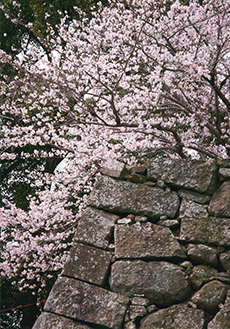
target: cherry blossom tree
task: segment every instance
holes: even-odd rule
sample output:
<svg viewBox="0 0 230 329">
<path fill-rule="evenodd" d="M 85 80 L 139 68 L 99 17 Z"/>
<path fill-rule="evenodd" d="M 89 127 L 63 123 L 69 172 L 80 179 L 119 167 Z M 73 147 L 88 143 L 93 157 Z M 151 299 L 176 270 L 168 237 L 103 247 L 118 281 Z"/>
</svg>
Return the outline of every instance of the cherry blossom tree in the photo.
<svg viewBox="0 0 230 329">
<path fill-rule="evenodd" d="M 59 27 L 59 36 L 52 39 L 53 29 L 49 28 L 50 59 L 41 49 L 28 48 L 18 62 L 3 52 L 0 53 L 1 62 L 13 64 L 17 73 L 13 79 L 3 76 L 0 84 L 1 159 L 12 158 L 67 156 L 74 158 L 75 166 L 70 168 L 68 173 L 58 172 L 56 179 L 52 175 L 42 176 L 37 172 L 27 173 L 34 177 L 35 184 L 46 186 L 30 202 L 29 212 L 25 212 L 6 202 L 0 213 L 2 232 L 1 240 L 4 245 L 2 269 L 4 275 L 17 278 L 15 282 L 22 288 L 32 288 L 36 294 L 39 286 L 45 285 L 46 278 L 60 268 L 77 222 L 73 209 L 73 202 L 80 213 L 97 171 L 97 166 L 104 158 L 113 158 L 131 163 L 138 160 L 147 160 L 155 155 L 165 153 L 171 157 L 224 158 L 230 155 L 230 4 L 227 0 L 191 1 L 185 4 L 181 1 L 145 0 L 115 1 L 111 0 L 109 6 L 94 13 L 90 21 L 79 11 L 82 20 L 69 22 L 63 19 Z M 26 148 L 29 144 L 30 153 Z"/>
</svg>

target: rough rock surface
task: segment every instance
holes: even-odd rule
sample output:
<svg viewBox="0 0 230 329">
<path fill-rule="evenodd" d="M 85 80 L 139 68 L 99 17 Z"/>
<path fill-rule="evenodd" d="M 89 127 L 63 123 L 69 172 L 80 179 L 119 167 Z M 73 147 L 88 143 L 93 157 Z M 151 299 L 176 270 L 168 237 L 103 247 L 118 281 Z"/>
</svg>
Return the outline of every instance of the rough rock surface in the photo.
<svg viewBox="0 0 230 329">
<path fill-rule="evenodd" d="M 38 318 L 35 323 L 33 327 L 33 329 L 89 329 L 93 328 L 89 326 L 84 324 L 79 323 L 61 316 L 58 316 L 54 314 L 48 313 L 42 313 Z"/>
<path fill-rule="evenodd" d="M 209 202 L 210 200 L 210 196 L 203 194 L 198 193 L 193 191 L 183 189 L 178 191 L 178 195 L 182 198 L 196 202 L 200 204 L 205 204 Z"/>
<path fill-rule="evenodd" d="M 104 248 L 104 249 L 108 246 L 115 223 L 115 221 L 119 217 L 93 208 L 88 207 L 84 213 L 79 221 L 76 231 L 76 239 L 77 241 L 86 243 L 97 247 Z"/>
<path fill-rule="evenodd" d="M 202 217 L 208 217 L 207 207 L 203 205 L 197 203 L 193 201 L 185 199 L 183 199 L 181 203 L 181 204 L 179 212 L 179 217 L 181 218 Z"/>
<path fill-rule="evenodd" d="M 218 263 L 217 252 L 216 248 L 208 246 L 201 244 L 193 245 L 195 244 L 189 244 L 187 254 L 190 259 L 194 261 L 199 263 L 216 267 Z"/>
<path fill-rule="evenodd" d="M 191 301 L 198 306 L 198 308 L 202 309 L 208 312 L 209 313 L 214 313 L 218 311 L 219 307 L 220 304 L 224 303 L 226 297 L 227 291 L 227 286 L 222 283 L 218 281 L 211 281 L 203 286 L 192 298 Z"/>
<path fill-rule="evenodd" d="M 139 215 L 144 215 L 153 218 L 158 218 L 163 215 L 173 218 L 175 217 L 179 207 L 179 196 L 174 192 L 165 191 L 159 188 L 152 188 L 145 185 L 140 185 L 129 182 L 125 182 L 117 181 L 109 177 L 104 176 L 99 178 L 97 182 L 95 188 L 90 195 L 88 203 L 91 206 L 122 214 L 126 213 L 129 214 L 131 213 Z"/>
<path fill-rule="evenodd" d="M 107 251 L 90 246 L 85 245 L 81 243 L 75 243 L 72 247 L 70 251 L 68 259 L 64 266 L 63 275 L 73 277 L 85 281 L 97 284 L 102 286 L 105 282 L 110 264 L 111 254 Z"/>
<path fill-rule="evenodd" d="M 214 318 L 208 325 L 207 329 L 229 329 L 230 327 L 230 304 L 225 304 L 222 309 L 218 312 Z"/>
<path fill-rule="evenodd" d="M 148 222 L 142 224 L 138 223 L 130 226 L 124 225 L 120 225 L 116 227 L 115 232 L 115 254 L 117 258 L 130 258 L 151 259 L 156 258 L 160 259 L 179 258 L 186 258 L 185 254 L 182 250 L 178 242 L 172 233 L 168 228 L 153 224 Z"/>
<path fill-rule="evenodd" d="M 204 323 L 204 312 L 200 310 L 189 308 L 184 305 L 175 305 L 168 308 L 160 310 L 147 316 L 141 323 L 140 329 L 197 329 L 203 329 Z"/>
<path fill-rule="evenodd" d="M 217 270 L 205 265 L 198 265 L 193 268 L 190 276 L 190 280 L 193 288 L 196 290 L 200 289 L 201 287 L 201 286 L 210 281 L 214 278 L 217 273 Z"/>
<path fill-rule="evenodd" d="M 154 180 L 162 179 L 164 181 L 168 184 L 176 187 L 190 189 L 198 192 L 205 193 L 211 193 L 215 190 L 217 176 L 216 175 L 216 171 L 217 169 L 215 161 L 208 161 L 206 162 L 194 160 L 180 159 L 157 159 L 159 160 L 154 159 L 154 161 L 150 164 L 148 174 L 148 178 Z"/>
<path fill-rule="evenodd" d="M 222 266 L 226 271 L 230 272 L 230 251 L 228 251 L 224 253 L 221 253 L 219 257 L 220 261 L 220 262 Z"/>
<path fill-rule="evenodd" d="M 183 218 L 181 221 L 180 239 L 185 241 L 199 243 L 203 244 L 226 245 L 230 246 L 230 220 L 226 218 Z"/>
<path fill-rule="evenodd" d="M 44 308 L 47 311 L 65 316 L 73 319 L 108 327 L 108 328 L 119 329 L 121 326 L 129 301 L 127 297 L 118 294 L 90 284 L 70 278 L 60 277 L 55 283 L 51 291 Z"/>
<path fill-rule="evenodd" d="M 106 161 L 102 163 L 100 170 L 101 173 L 108 176 L 116 178 L 123 178 L 125 174 L 126 170 L 125 168 L 125 164 L 121 162 L 117 161 L 113 159 L 107 159 Z"/>
<path fill-rule="evenodd" d="M 226 181 L 218 188 L 211 199 L 209 207 L 209 211 L 211 215 L 219 217 L 230 217 L 230 181 Z"/>
<path fill-rule="evenodd" d="M 131 297 L 136 293 L 141 294 L 150 299 L 152 303 L 166 306 L 185 300 L 188 296 L 190 292 L 190 286 L 188 280 L 188 276 L 183 272 L 181 267 L 167 262 L 146 262 L 139 260 L 134 261 L 117 261 L 112 266 L 110 284 L 111 290 Z"/>
</svg>

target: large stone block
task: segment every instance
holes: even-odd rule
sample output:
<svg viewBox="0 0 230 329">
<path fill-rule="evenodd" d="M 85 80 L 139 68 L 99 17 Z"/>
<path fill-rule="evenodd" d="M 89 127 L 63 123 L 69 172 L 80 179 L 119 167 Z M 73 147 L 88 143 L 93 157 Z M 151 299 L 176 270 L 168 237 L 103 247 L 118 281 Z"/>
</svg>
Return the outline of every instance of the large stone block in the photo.
<svg viewBox="0 0 230 329">
<path fill-rule="evenodd" d="M 160 310 L 154 313 L 152 313 L 143 319 L 140 326 L 140 329 L 180 329 L 203 329 L 204 323 L 204 312 L 200 310 L 189 308 L 184 305 L 175 305 L 168 308 Z"/>
<path fill-rule="evenodd" d="M 184 241 L 204 244 L 223 245 L 230 246 L 230 220 L 225 218 L 183 218 L 181 221 L 180 239 Z"/>
<path fill-rule="evenodd" d="M 94 189 L 89 196 L 88 204 L 94 207 L 123 214 L 128 214 L 132 213 L 138 215 L 144 215 L 153 218 L 158 218 L 165 215 L 173 219 L 176 215 L 179 207 L 179 196 L 174 192 L 168 192 L 156 187 L 152 188 L 145 185 L 140 185 L 129 182 L 124 182 L 118 181 L 106 176 L 102 176 L 97 182 Z"/>
<path fill-rule="evenodd" d="M 200 290 L 195 293 L 191 300 L 193 303 L 197 305 L 197 307 L 209 313 L 215 313 L 218 311 L 219 307 L 220 304 L 224 303 L 226 297 L 227 291 L 227 286 L 224 284 L 218 281 L 211 281 L 203 286 Z"/>
<path fill-rule="evenodd" d="M 125 168 L 125 164 L 116 160 L 112 159 L 108 159 L 101 164 L 100 172 L 105 175 L 116 178 L 123 178 L 125 174 L 126 170 Z"/>
<path fill-rule="evenodd" d="M 144 223 L 142 224 L 138 223 L 130 226 L 124 225 L 117 225 L 115 231 L 115 254 L 117 258 L 134 258 L 151 259 L 156 258 L 160 259 L 181 258 L 186 258 L 185 254 L 182 250 L 178 242 L 172 233 L 169 228 L 164 227 L 150 223 Z"/>
<path fill-rule="evenodd" d="M 146 262 L 139 260 L 132 261 L 117 261 L 112 266 L 110 282 L 111 290 L 131 297 L 135 294 L 141 294 L 150 299 L 152 303 L 163 306 L 168 306 L 186 299 L 190 292 L 190 286 L 188 280 L 188 276 L 183 272 L 181 267 L 167 262 L 156 261 L 152 262 Z"/>
<path fill-rule="evenodd" d="M 154 159 L 149 166 L 148 175 L 148 179 L 155 180 L 161 179 L 170 185 L 179 188 L 185 188 L 193 190 L 198 192 L 205 193 L 213 193 L 216 185 L 217 177 L 217 169 L 216 162 L 212 160 L 204 162 L 204 161 L 184 159 Z"/>
<path fill-rule="evenodd" d="M 117 329 L 121 328 L 125 313 L 127 309 L 129 301 L 127 297 L 81 281 L 69 278 L 60 277 L 55 283 L 50 293 L 44 308 L 47 311 L 65 316 L 77 320 L 83 321 L 90 324 L 90 323 L 103 326 L 110 328 Z"/>
<path fill-rule="evenodd" d="M 64 275 L 80 279 L 81 280 L 93 283 L 102 286 L 105 282 L 110 264 L 111 254 L 107 251 L 90 246 L 85 245 L 80 243 L 75 243 L 72 247 L 70 251 L 68 259 L 64 266 L 63 275 Z"/>
<path fill-rule="evenodd" d="M 207 329 L 229 329 L 230 327 L 230 303 L 225 303 L 225 304 L 208 325 Z"/>
<path fill-rule="evenodd" d="M 210 214 L 219 217 L 230 217 L 230 181 L 226 181 L 218 188 L 211 199 L 209 206 L 209 210 Z"/>
<path fill-rule="evenodd" d="M 116 221 L 118 217 L 114 215 L 92 208 L 88 207 L 85 211 L 78 223 L 75 236 L 76 241 L 82 242 L 101 248 L 106 249 L 109 243 L 113 230 Z"/>
<path fill-rule="evenodd" d="M 43 312 L 40 316 L 39 316 L 34 325 L 32 329 L 91 329 L 93 328 L 89 326 L 60 316 L 50 313 Z"/>
</svg>

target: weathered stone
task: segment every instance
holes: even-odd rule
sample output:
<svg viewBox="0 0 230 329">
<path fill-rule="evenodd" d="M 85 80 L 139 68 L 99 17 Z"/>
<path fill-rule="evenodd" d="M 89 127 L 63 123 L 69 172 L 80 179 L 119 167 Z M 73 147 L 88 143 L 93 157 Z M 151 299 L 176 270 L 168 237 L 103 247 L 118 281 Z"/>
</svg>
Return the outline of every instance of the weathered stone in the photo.
<svg viewBox="0 0 230 329">
<path fill-rule="evenodd" d="M 166 215 L 171 218 L 175 217 L 179 207 L 179 196 L 174 192 L 168 192 L 158 188 L 152 188 L 145 185 L 139 185 L 128 182 L 117 181 L 109 177 L 103 176 L 98 179 L 98 180 L 93 191 L 91 193 L 89 197 L 88 204 L 97 208 L 112 211 L 116 213 L 126 214 L 132 213 L 138 215 L 142 215 L 154 218 L 158 218 L 162 215 Z"/>
<path fill-rule="evenodd" d="M 77 241 L 86 243 L 97 247 L 104 248 L 104 249 L 108 246 L 114 226 L 116 221 L 119 217 L 93 208 L 87 208 L 78 223 L 76 231 L 76 239 Z"/>
<path fill-rule="evenodd" d="M 193 191 L 185 190 L 179 190 L 178 193 L 181 198 L 183 198 L 196 202 L 200 204 L 205 204 L 209 202 L 210 200 L 210 196 L 198 193 Z"/>
<path fill-rule="evenodd" d="M 104 250 L 82 244 L 83 243 L 75 243 L 72 247 L 70 251 L 68 259 L 64 266 L 63 273 L 64 275 L 80 279 L 81 280 L 97 284 L 102 286 L 105 282 L 110 264 L 111 254 Z"/>
<path fill-rule="evenodd" d="M 130 305 L 129 312 L 131 321 L 135 319 L 144 317 L 147 313 L 147 311 L 145 307 L 140 305 Z"/>
<path fill-rule="evenodd" d="M 137 223 L 130 226 L 116 226 L 115 231 L 115 254 L 117 258 L 135 258 L 150 259 L 157 258 L 161 259 L 178 258 L 186 258 L 185 254 L 182 250 L 178 242 L 172 233 L 168 228 L 153 224 L 148 222 L 149 223 Z"/>
<path fill-rule="evenodd" d="M 209 206 L 209 210 L 210 214 L 219 217 L 230 217 L 230 181 L 225 181 L 216 191 L 211 199 Z"/>
<path fill-rule="evenodd" d="M 204 311 L 200 310 L 189 308 L 184 305 L 175 305 L 168 308 L 160 310 L 156 312 L 152 313 L 144 318 L 141 322 L 140 329 L 198 329 L 203 329 L 204 323 Z"/>
<path fill-rule="evenodd" d="M 195 266 L 192 270 L 192 272 L 190 276 L 190 280 L 192 287 L 196 290 L 200 289 L 203 285 L 210 281 L 214 277 L 216 276 L 217 270 L 205 265 L 197 265 L 199 266 Z"/>
<path fill-rule="evenodd" d="M 130 321 L 126 323 L 125 324 L 124 329 L 136 329 L 136 326 L 135 321 Z"/>
<path fill-rule="evenodd" d="M 220 281 L 227 284 L 230 284 L 230 273 L 224 272 L 218 272 L 217 274 L 216 272 L 215 278 Z"/>
<path fill-rule="evenodd" d="M 221 180 L 229 180 L 230 178 L 230 168 L 220 168 L 219 171 L 219 175 Z"/>
<path fill-rule="evenodd" d="M 74 319 L 115 329 L 120 329 L 126 312 L 129 301 L 130 300 L 126 297 L 93 285 L 71 278 L 60 277 L 55 283 L 50 293 L 45 306 L 45 310 L 54 313 L 59 314 Z"/>
<path fill-rule="evenodd" d="M 175 229 L 179 227 L 179 221 L 175 219 L 176 220 L 171 219 L 167 220 L 167 219 L 165 220 L 161 220 L 157 222 L 157 225 L 159 225 L 173 229 Z"/>
<path fill-rule="evenodd" d="M 134 305 L 148 306 L 150 304 L 150 300 L 148 298 L 136 296 L 131 299 L 131 304 Z"/>
<path fill-rule="evenodd" d="M 184 218 L 181 220 L 180 239 L 189 242 L 193 242 L 197 243 L 206 244 L 223 245 L 230 246 L 230 220 L 226 218 Z"/>
<path fill-rule="evenodd" d="M 221 253 L 219 257 L 220 261 L 220 262 L 222 266 L 225 270 L 230 272 L 230 250 L 224 253 Z"/>
<path fill-rule="evenodd" d="M 226 297 L 227 291 L 227 286 L 222 283 L 218 281 L 211 281 L 203 286 L 191 299 L 192 303 L 196 304 L 198 308 L 202 309 L 207 312 L 209 313 L 213 313 L 217 312 L 219 308 L 219 304 L 224 303 Z"/>
<path fill-rule="evenodd" d="M 87 325 L 79 323 L 70 319 L 50 313 L 43 312 L 38 318 L 35 323 L 33 327 L 33 329 L 91 329 L 91 327 Z"/>
<path fill-rule="evenodd" d="M 207 206 L 199 204 L 190 200 L 184 199 L 183 199 L 181 203 L 179 214 L 180 219 L 181 218 L 185 218 L 185 217 L 189 218 L 196 217 L 208 217 L 208 215 Z"/>
<path fill-rule="evenodd" d="M 148 218 L 144 216 L 135 216 L 135 221 L 138 222 L 147 222 L 148 220 Z"/>
<path fill-rule="evenodd" d="M 112 266 L 110 282 L 111 290 L 131 297 L 136 293 L 144 294 L 151 302 L 158 305 L 167 306 L 185 300 L 188 296 L 190 292 L 190 286 L 188 280 L 188 276 L 183 272 L 181 267 L 167 262 L 146 262 L 139 260 L 134 261 L 117 261 Z"/>
<path fill-rule="evenodd" d="M 132 223 L 132 219 L 127 217 L 120 219 L 118 219 L 117 224 L 121 224 L 123 225 L 126 224 L 124 225 L 131 224 Z"/>
<path fill-rule="evenodd" d="M 101 173 L 108 176 L 116 178 L 123 178 L 125 174 L 126 171 L 125 164 L 116 160 L 112 159 L 107 159 L 106 161 L 102 163 L 100 170 Z"/>
<path fill-rule="evenodd" d="M 158 307 L 156 305 L 152 304 L 153 305 L 149 305 L 147 308 L 148 313 L 150 313 L 154 312 L 158 310 Z"/>
<path fill-rule="evenodd" d="M 188 257 L 194 261 L 199 263 L 216 267 L 218 263 L 217 252 L 216 248 L 207 246 L 202 244 L 196 244 L 198 245 L 190 244 L 189 243 L 187 253 Z"/>
<path fill-rule="evenodd" d="M 229 329 L 230 327 L 230 304 L 228 303 L 226 303 L 216 315 L 211 322 L 209 322 L 207 329 Z"/>
<path fill-rule="evenodd" d="M 149 164 L 148 179 L 152 180 L 156 180 L 160 179 L 164 181 L 168 184 L 175 187 L 182 188 L 190 189 L 198 192 L 211 194 L 213 193 L 216 185 L 217 175 L 217 169 L 216 162 L 211 160 L 206 162 L 197 160 L 181 159 L 154 159 L 152 163 Z"/>
</svg>

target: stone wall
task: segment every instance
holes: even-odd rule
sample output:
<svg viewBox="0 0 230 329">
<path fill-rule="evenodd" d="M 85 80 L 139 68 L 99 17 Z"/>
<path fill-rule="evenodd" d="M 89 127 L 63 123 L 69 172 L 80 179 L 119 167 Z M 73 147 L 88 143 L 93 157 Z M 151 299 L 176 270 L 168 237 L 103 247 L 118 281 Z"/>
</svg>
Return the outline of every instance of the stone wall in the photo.
<svg viewBox="0 0 230 329">
<path fill-rule="evenodd" d="M 54 285 L 45 305 L 44 312 L 37 320 L 33 329 L 81 329 L 100 328 L 125 329 L 230 329 L 230 160 L 224 160 L 217 164 L 215 161 L 167 160 L 155 160 L 146 167 L 138 166 L 127 169 L 122 163 L 108 162 L 101 169 L 102 174 L 97 181 L 88 201 L 88 207 L 78 223 L 74 244 L 70 251 L 68 260 L 63 269 L 62 273 Z"/>
</svg>

